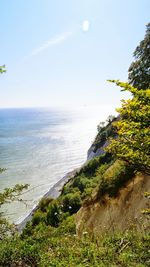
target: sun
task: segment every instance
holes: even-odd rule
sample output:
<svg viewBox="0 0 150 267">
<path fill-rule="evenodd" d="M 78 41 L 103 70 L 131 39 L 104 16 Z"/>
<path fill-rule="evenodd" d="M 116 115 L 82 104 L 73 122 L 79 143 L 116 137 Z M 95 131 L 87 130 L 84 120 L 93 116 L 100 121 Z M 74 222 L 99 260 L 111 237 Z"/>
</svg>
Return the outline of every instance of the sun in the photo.
<svg viewBox="0 0 150 267">
<path fill-rule="evenodd" d="M 90 23 L 89 22 L 88 20 L 84 20 L 82 24 L 82 29 L 84 32 L 88 32 Z"/>
</svg>

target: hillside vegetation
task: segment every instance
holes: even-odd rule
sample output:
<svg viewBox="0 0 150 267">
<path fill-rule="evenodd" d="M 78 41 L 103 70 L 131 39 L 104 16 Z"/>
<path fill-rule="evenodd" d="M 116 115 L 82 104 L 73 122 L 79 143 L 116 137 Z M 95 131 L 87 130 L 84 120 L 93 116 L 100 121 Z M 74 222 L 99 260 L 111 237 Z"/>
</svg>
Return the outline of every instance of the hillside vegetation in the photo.
<svg viewBox="0 0 150 267">
<path fill-rule="evenodd" d="M 146 77 L 150 67 L 150 63 L 146 59 L 146 64 L 144 68 L 142 62 L 143 59 L 142 54 L 147 47 L 142 44 L 138 49 L 140 54 L 139 61 L 135 63 L 140 65 L 140 70 L 142 67 L 142 78 L 139 86 L 134 87 L 132 86 L 137 76 L 136 73 L 130 73 L 131 84 L 114 81 L 123 90 L 129 91 L 132 95 L 131 99 L 122 101 L 122 106 L 118 111 L 119 115 L 118 118 L 112 118 L 105 124 L 100 124 L 98 128 L 98 133 L 92 146 L 91 151 L 97 156 L 88 161 L 64 186 L 60 195 L 57 199 L 45 198 L 40 201 L 38 209 L 34 214 L 30 223 L 29 221 L 21 234 L 8 227 L 5 229 L 6 224 L 5 220 L 1 225 L 0 248 L 0 267 L 16 267 L 20 266 L 25 267 L 33 266 L 48 267 L 74 267 L 78 266 L 93 267 L 128 267 L 141 267 L 150 266 L 150 246 L 149 223 L 150 216 L 149 199 L 150 195 L 148 191 L 150 170 L 150 133 L 149 129 L 150 113 L 150 90 L 146 85 L 150 83 L 143 80 Z M 19 190 L 24 188 L 24 186 L 4 191 L 0 196 L 1 200 L 1 205 L 8 201 L 18 198 Z M 145 38 L 150 48 L 149 24 Z M 141 84 L 145 85 L 142 90 Z M 95 152 L 100 151 L 99 155 Z"/>
</svg>

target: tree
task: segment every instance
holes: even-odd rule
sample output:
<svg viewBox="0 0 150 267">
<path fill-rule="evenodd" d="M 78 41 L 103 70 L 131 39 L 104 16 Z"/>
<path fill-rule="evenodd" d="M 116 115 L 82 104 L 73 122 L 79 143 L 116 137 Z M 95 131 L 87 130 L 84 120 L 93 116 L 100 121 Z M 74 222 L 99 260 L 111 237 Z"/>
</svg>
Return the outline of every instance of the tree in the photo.
<svg viewBox="0 0 150 267">
<path fill-rule="evenodd" d="M 133 98 L 126 101 L 122 99 L 122 107 L 116 110 L 120 113 L 120 120 L 114 123 L 117 130 L 118 135 L 117 139 L 112 140 L 111 144 L 107 148 L 109 152 L 113 153 L 118 158 L 122 159 L 134 166 L 136 170 L 142 171 L 146 173 L 150 173 L 150 130 L 149 126 L 150 116 L 150 89 L 143 89 L 139 90 L 133 87 L 127 83 L 122 83 L 114 80 L 110 82 L 114 82 L 125 90 L 131 92 L 133 96 Z"/>
<path fill-rule="evenodd" d="M 7 203 L 9 203 L 13 201 L 22 201 L 22 199 L 20 197 L 23 190 L 28 188 L 29 185 L 27 184 L 21 185 L 23 184 L 17 184 L 12 188 L 5 188 L 3 192 L 0 192 L 0 209 L 1 207 L 1 206 Z M 10 233 L 13 228 L 4 217 L 2 212 L 0 212 L 0 239 L 2 239 L 9 233 Z M 1 73 L 6 72 L 5 65 L 1 66 L 0 67 L 0 74 L 3 74 Z M 4 168 L 0 168 L 0 173 L 1 173 L 6 170 Z"/>
<path fill-rule="evenodd" d="M 22 199 L 20 197 L 23 190 L 28 188 L 29 185 L 28 184 L 22 185 L 17 184 L 12 188 L 5 188 L 3 192 L 0 193 L 0 209 L 1 207 L 1 206 L 7 203 L 9 203 L 13 201 L 22 201 Z M 0 240 L 2 239 L 13 231 L 14 231 L 14 226 L 8 223 L 8 222 L 3 215 L 4 215 L 1 211 L 0 214 Z"/>
<path fill-rule="evenodd" d="M 98 126 L 97 127 L 97 131 L 100 132 L 101 132 L 101 131 L 105 126 L 105 122 L 100 122 Z"/>
<path fill-rule="evenodd" d="M 0 74 L 4 73 L 5 71 L 6 73 L 5 65 L 1 65 L 3 66 L 0 66 Z"/>
<path fill-rule="evenodd" d="M 128 77 L 129 83 L 133 86 L 139 89 L 145 89 L 150 88 L 150 23 L 148 23 L 146 33 L 144 38 L 137 47 L 134 52 L 135 61 L 130 65 L 128 72 L 129 72 Z"/>
<path fill-rule="evenodd" d="M 109 124 L 112 123 L 112 122 L 115 118 L 115 116 L 111 115 L 109 115 L 107 119 L 107 123 Z"/>
</svg>

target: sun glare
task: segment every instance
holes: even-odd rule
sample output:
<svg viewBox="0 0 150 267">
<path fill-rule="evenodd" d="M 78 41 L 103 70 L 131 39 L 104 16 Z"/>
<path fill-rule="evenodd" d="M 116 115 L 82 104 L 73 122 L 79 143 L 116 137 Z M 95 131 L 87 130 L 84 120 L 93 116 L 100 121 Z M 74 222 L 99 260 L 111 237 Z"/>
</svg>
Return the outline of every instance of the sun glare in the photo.
<svg viewBox="0 0 150 267">
<path fill-rule="evenodd" d="M 82 29 L 85 33 L 86 32 L 89 30 L 89 21 L 88 20 L 84 20 L 82 24 Z"/>
</svg>

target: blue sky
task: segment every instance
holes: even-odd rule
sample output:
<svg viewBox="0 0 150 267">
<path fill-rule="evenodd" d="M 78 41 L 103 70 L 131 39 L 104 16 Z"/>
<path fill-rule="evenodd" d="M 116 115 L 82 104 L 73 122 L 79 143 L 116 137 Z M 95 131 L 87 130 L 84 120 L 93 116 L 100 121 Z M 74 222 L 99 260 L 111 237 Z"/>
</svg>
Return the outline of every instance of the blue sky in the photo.
<svg viewBox="0 0 150 267">
<path fill-rule="evenodd" d="M 122 97 L 126 97 L 125 93 L 120 93 L 119 89 L 106 82 L 107 79 L 114 79 L 127 80 L 127 71 L 129 66 L 133 59 L 132 54 L 139 42 L 144 38 L 145 30 L 145 26 L 150 20 L 150 0 L 58 0 L 0 0 L 0 65 L 6 64 L 8 72 L 0 77 L 0 107 L 17 107 L 40 106 L 67 106 L 100 105 L 106 104 L 116 106 Z"/>
</svg>

